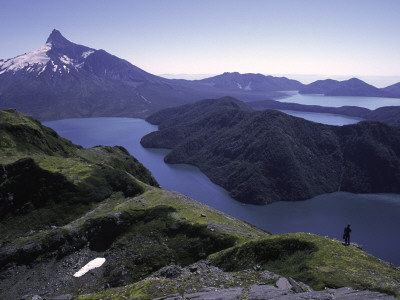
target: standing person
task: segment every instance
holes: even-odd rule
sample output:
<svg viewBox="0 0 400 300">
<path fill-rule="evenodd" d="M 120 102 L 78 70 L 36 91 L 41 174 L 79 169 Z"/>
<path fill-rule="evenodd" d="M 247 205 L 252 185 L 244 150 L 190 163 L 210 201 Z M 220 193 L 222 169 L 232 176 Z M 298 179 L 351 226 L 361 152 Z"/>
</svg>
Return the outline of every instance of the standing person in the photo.
<svg viewBox="0 0 400 300">
<path fill-rule="evenodd" d="M 350 245 L 350 232 L 351 234 L 350 224 L 348 224 L 347 227 L 344 228 L 344 232 L 343 237 L 345 241 L 345 245 Z"/>
</svg>

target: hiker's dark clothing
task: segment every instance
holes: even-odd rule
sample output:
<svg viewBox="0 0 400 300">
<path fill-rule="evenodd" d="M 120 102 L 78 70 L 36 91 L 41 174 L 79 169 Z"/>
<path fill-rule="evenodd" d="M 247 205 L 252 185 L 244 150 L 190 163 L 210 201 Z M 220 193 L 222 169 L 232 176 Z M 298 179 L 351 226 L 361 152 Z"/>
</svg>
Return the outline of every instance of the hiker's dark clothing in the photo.
<svg viewBox="0 0 400 300">
<path fill-rule="evenodd" d="M 344 228 L 344 233 L 343 237 L 345 241 L 345 245 L 350 245 L 350 233 L 351 231 L 350 226 L 348 226 Z"/>
</svg>

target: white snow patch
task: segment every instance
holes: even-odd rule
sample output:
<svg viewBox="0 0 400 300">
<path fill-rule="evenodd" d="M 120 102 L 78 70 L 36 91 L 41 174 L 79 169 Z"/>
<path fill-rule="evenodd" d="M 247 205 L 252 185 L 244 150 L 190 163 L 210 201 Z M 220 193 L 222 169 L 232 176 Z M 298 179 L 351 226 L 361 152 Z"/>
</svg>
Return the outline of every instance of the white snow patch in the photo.
<svg viewBox="0 0 400 300">
<path fill-rule="evenodd" d="M 252 90 L 251 86 L 252 82 L 251 80 L 246 87 L 245 86 L 244 90 L 248 91 Z"/>
<path fill-rule="evenodd" d="M 39 76 L 46 68 L 46 64 L 38 74 Z"/>
<path fill-rule="evenodd" d="M 54 62 L 53 65 L 53 72 L 56 72 L 58 67 L 58 65 L 54 65 Z"/>
<path fill-rule="evenodd" d="M 87 273 L 87 272 L 91 270 L 99 267 L 103 265 L 106 260 L 105 258 L 96 258 L 88 263 L 72 276 L 76 277 L 80 277 Z"/>
<path fill-rule="evenodd" d="M 65 64 L 73 64 L 73 60 L 67 56 L 66 55 L 62 55 L 64 56 L 60 57 L 61 62 Z"/>
<path fill-rule="evenodd" d="M 142 95 L 139 96 L 141 96 L 144 101 L 145 99 L 145 102 L 150 103 L 152 102 L 146 98 Z"/>
<path fill-rule="evenodd" d="M 238 83 L 236 83 L 239 89 L 242 89 L 242 86 Z"/>
<path fill-rule="evenodd" d="M 81 68 L 82 68 L 82 67 L 84 64 L 84 62 L 74 65 L 75 69 L 77 70 Z"/>
<path fill-rule="evenodd" d="M 63 66 L 64 70 L 67 71 L 68 74 L 70 72 L 69 68 L 64 65 Z"/>
<path fill-rule="evenodd" d="M 81 56 L 86 59 L 87 57 L 93 53 L 95 52 L 92 50 L 88 50 L 90 51 L 83 52 Z"/>
<path fill-rule="evenodd" d="M 0 63 L 0 68 L 3 73 L 4 70 L 9 71 L 17 71 L 31 65 L 37 65 L 42 66 L 46 64 L 50 59 L 48 55 L 47 57 L 47 53 L 51 48 L 51 44 L 47 43 L 38 49 L 34 51 L 21 55 L 11 59 L 6 60 Z"/>
</svg>

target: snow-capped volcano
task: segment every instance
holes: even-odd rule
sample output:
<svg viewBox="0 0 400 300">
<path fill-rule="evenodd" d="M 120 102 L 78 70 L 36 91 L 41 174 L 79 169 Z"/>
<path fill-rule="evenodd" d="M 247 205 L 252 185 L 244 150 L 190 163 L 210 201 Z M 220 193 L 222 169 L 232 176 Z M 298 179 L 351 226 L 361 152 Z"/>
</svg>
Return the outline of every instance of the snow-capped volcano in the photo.
<svg viewBox="0 0 400 300">
<path fill-rule="evenodd" d="M 110 116 L 121 116 L 144 117 L 154 111 L 167 107 L 185 103 L 193 99 L 193 95 L 183 92 L 177 88 L 173 81 L 150 74 L 126 61 L 108 53 L 103 50 L 98 50 L 74 43 L 65 38 L 58 30 L 53 30 L 44 45 L 36 50 L 10 59 L 0 60 L 0 109 L 12 107 L 41 120 L 77 117 Z"/>
<path fill-rule="evenodd" d="M 36 50 L 26 54 L 18 56 L 14 58 L 5 60 L 0 60 L 0 75 L 8 71 L 11 72 L 15 72 L 25 68 L 31 72 L 39 69 L 46 65 L 51 58 L 46 54 L 51 48 L 51 44 L 47 43 Z"/>
<path fill-rule="evenodd" d="M 73 43 L 67 39 L 57 30 L 53 30 L 44 45 L 36 50 L 10 59 L 0 60 L 0 108 L 15 108 L 40 120 L 50 120 L 67 118 L 107 116 L 120 117 L 146 117 L 152 113 L 164 108 L 180 105 L 207 98 L 214 98 L 229 95 L 245 101 L 265 100 L 265 96 L 262 92 L 268 91 L 285 90 L 286 83 L 280 81 L 288 79 L 265 78 L 261 75 L 247 74 L 225 74 L 201 81 L 171 80 L 151 74 L 135 66 L 126 60 L 119 58 L 104 51 Z"/>
<path fill-rule="evenodd" d="M 6 60 L 0 60 L 0 74 L 7 72 L 12 72 L 23 71 L 35 74 L 39 76 L 47 69 L 51 72 L 60 74 L 64 73 L 68 73 L 73 69 L 77 71 L 83 67 L 85 61 L 89 55 L 95 52 L 95 50 L 90 48 L 72 43 L 62 36 L 62 34 L 57 30 L 53 30 L 45 45 L 34 51 Z"/>
</svg>

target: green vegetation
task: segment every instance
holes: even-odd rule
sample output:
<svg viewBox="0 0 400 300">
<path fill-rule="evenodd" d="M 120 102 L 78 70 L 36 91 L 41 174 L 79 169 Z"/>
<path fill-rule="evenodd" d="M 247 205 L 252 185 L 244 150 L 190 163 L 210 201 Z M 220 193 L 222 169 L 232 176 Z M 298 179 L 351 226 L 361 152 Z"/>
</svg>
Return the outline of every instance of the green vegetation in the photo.
<svg viewBox="0 0 400 300">
<path fill-rule="evenodd" d="M 316 235 L 300 233 L 271 236 L 260 240 L 253 241 L 222 251 L 211 256 L 211 261 L 216 265 L 227 271 L 237 271 L 253 267 L 258 264 L 264 268 L 286 277 L 292 277 L 297 280 L 304 282 L 319 290 L 326 287 L 333 288 L 348 286 L 358 289 L 368 289 L 400 296 L 400 290 L 399 286 L 400 276 L 399 269 L 384 263 L 378 259 L 352 246 L 346 247 L 341 242 Z"/>
<path fill-rule="evenodd" d="M 400 290 L 398 284 L 400 280 L 400 273 L 398 269 L 379 260 L 352 246 L 345 247 L 338 241 L 315 235 L 300 233 L 279 235 L 253 240 L 213 254 L 209 256 L 212 264 L 222 268 L 225 272 L 215 269 L 211 271 L 207 269 L 194 272 L 182 272 L 179 277 L 170 278 L 157 272 L 151 276 L 133 284 L 85 295 L 78 296 L 73 299 L 151 299 L 169 294 L 194 293 L 206 287 L 224 288 L 235 287 L 248 287 L 256 283 L 273 284 L 277 279 L 265 279 L 262 275 L 262 271 L 254 271 L 253 267 L 260 266 L 261 270 L 266 269 L 285 277 L 291 277 L 297 280 L 311 285 L 314 289 L 321 290 L 325 288 L 337 288 L 345 286 L 363 290 L 372 290 L 395 295 L 400 298 Z"/>
<path fill-rule="evenodd" d="M 266 278 L 254 265 L 306 283 L 317 289 L 348 286 L 358 289 L 370 289 L 400 296 L 400 271 L 353 247 L 344 247 L 340 242 L 309 234 L 288 234 L 273 236 L 269 233 L 175 192 L 162 190 L 148 171 L 122 147 L 110 147 L 100 146 L 84 149 L 62 138 L 36 121 L 14 110 L 0 111 L 0 279 L 0 297 L 15 298 L 31 293 L 35 293 L 43 287 L 43 278 L 47 278 L 46 295 L 97 293 L 76 297 L 80 299 L 151 299 L 169 293 L 184 293 L 200 291 L 204 287 L 249 287 L 257 283 L 274 284 L 276 279 Z M 106 263 L 84 278 L 74 278 L 72 273 L 94 257 L 106 257 Z M 215 128 L 234 121 L 227 112 L 222 119 L 214 118 Z M 232 110 L 237 118 L 249 112 L 238 111 L 228 98 L 228 110 Z M 370 134 L 375 137 L 383 134 L 378 124 Z M 352 136 L 352 131 L 361 128 L 346 127 L 346 136 Z M 329 150 L 329 137 L 320 140 Z M 237 148 L 227 150 L 230 154 L 243 151 Z M 369 135 L 362 135 L 359 140 L 368 140 Z M 277 113 L 276 119 L 286 118 Z M 382 150 L 382 158 L 389 154 Z M 209 259 L 213 265 L 201 260 Z M 190 147 L 198 147 L 193 142 Z"/>
<path fill-rule="evenodd" d="M 21 250 L 17 256 L 11 251 L 0 259 L 0 269 L 3 263 L 12 262 L 25 264 L 44 261 L 49 257 L 55 256 L 62 258 L 66 255 L 72 255 L 87 245 L 91 251 L 104 252 L 107 259 L 107 264 L 97 290 L 101 289 L 105 282 L 111 287 L 127 285 L 144 279 L 161 268 L 173 264 L 185 266 L 206 258 L 211 254 L 249 240 L 268 236 L 268 233 L 177 193 L 150 187 L 145 193 L 132 198 L 123 197 L 123 193 L 118 193 L 97 204 L 91 212 L 60 228 L 44 230 L 25 237 L 14 239 L 10 246 Z M 76 287 L 67 284 L 66 291 L 76 293 Z M 83 286 L 80 291 L 91 292 L 94 291 Z"/>
<path fill-rule="evenodd" d="M 133 196 L 143 193 L 147 188 L 145 184 L 158 186 L 156 180 L 151 176 L 150 172 L 122 147 L 106 147 L 100 146 L 89 149 L 84 149 L 58 136 L 56 132 L 42 125 L 37 121 L 15 110 L 9 109 L 0 112 L 0 173 L 1 177 L 0 186 L 0 241 L 9 240 L 26 233 L 31 230 L 40 230 L 52 226 L 63 226 L 93 208 L 95 204 L 106 199 L 116 192 L 121 192 L 127 197 Z"/>
<path fill-rule="evenodd" d="M 152 299 L 163 296 L 167 294 L 180 294 L 197 292 L 203 290 L 205 285 L 209 288 L 249 287 L 255 284 L 274 284 L 276 280 L 270 280 L 263 278 L 259 272 L 252 271 L 248 270 L 244 271 L 227 273 L 221 272 L 217 272 L 220 270 L 211 269 L 204 272 L 184 272 L 180 277 L 176 278 L 154 277 L 152 276 L 134 284 L 122 287 L 107 290 L 91 294 L 77 296 L 73 298 L 76 300 L 82 300 L 89 299 L 93 300 L 108 299 L 139 299 L 143 300 Z"/>
<path fill-rule="evenodd" d="M 74 145 L 71 142 L 58 136 L 56 132 L 49 128 L 41 125 L 39 121 L 33 119 L 28 116 L 13 109 L 8 109 L 0 111 L 0 162 L 7 162 L 14 161 L 21 157 L 40 155 L 65 156 L 72 155 L 76 150 L 82 147 Z"/>
</svg>

